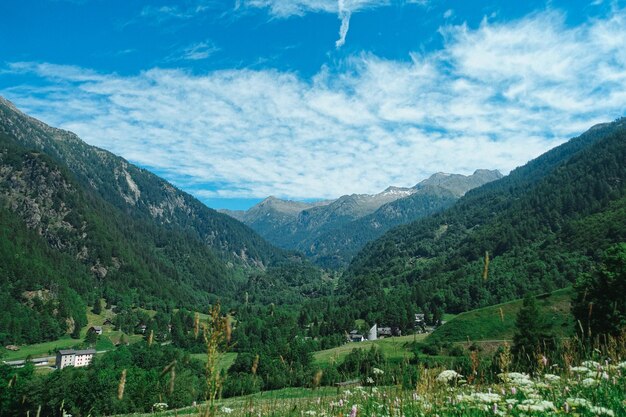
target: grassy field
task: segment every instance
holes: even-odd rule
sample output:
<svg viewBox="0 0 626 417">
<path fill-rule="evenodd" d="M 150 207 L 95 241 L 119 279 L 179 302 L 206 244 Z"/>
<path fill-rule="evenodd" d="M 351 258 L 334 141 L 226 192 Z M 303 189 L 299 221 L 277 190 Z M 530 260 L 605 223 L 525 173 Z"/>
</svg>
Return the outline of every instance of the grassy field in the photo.
<svg viewBox="0 0 626 417">
<path fill-rule="evenodd" d="M 103 310 L 101 315 L 93 314 L 89 308 L 87 314 L 88 324 L 81 329 L 79 340 L 66 335 L 57 340 L 29 345 L 21 345 L 19 351 L 9 351 L 3 348 L 0 348 L 3 354 L 2 360 L 8 361 L 25 359 L 29 357 L 33 358 L 50 356 L 55 354 L 55 350 L 62 349 L 68 349 L 76 347 L 82 343 L 86 335 L 89 328 L 93 326 L 103 326 L 103 334 L 100 336 L 96 345 L 96 350 L 103 351 L 113 349 L 120 340 L 122 336 L 131 344 L 143 339 L 143 335 L 127 335 L 120 331 L 115 331 L 112 325 L 102 325 L 107 318 L 111 319 L 116 315 L 109 310 Z"/>
<path fill-rule="evenodd" d="M 497 341 L 511 340 L 515 331 L 515 322 L 517 314 L 522 306 L 522 299 L 474 310 L 460 314 L 433 332 L 427 339 L 428 343 L 491 341 Z M 551 326 L 555 334 L 560 337 L 570 336 L 573 329 L 573 320 L 570 313 L 571 299 L 573 291 L 570 287 L 553 293 L 537 296 L 538 306 Z"/>
<path fill-rule="evenodd" d="M 401 361 L 406 357 L 410 358 L 413 356 L 411 348 L 411 343 L 423 341 L 426 336 L 425 334 L 417 334 L 413 335 L 387 338 L 374 341 L 369 341 L 354 343 L 347 343 L 338 347 L 321 351 L 314 353 L 314 359 L 315 363 L 322 367 L 328 366 L 332 363 L 339 363 L 354 349 L 370 349 L 372 345 L 379 347 L 389 361 Z"/>
<path fill-rule="evenodd" d="M 233 364 L 237 357 L 237 353 L 233 352 L 228 352 L 223 354 L 220 358 L 217 366 L 219 370 L 226 370 Z M 197 354 L 191 354 L 190 356 L 195 359 L 198 359 L 206 363 L 206 353 L 199 353 Z"/>
</svg>

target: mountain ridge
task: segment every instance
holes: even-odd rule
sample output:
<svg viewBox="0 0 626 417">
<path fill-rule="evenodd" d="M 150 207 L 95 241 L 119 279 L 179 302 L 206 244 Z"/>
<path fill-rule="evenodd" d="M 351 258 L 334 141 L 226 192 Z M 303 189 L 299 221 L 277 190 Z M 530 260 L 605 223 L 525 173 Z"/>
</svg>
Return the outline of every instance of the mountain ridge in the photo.
<svg viewBox="0 0 626 417">
<path fill-rule="evenodd" d="M 325 267 L 340 268 L 347 265 L 351 258 L 368 241 L 381 235 L 384 231 L 403 223 L 435 212 L 450 205 L 454 199 L 459 198 L 472 188 L 502 177 L 499 171 L 480 169 L 469 175 L 437 173 L 410 188 L 390 186 L 378 194 L 356 194 L 344 195 L 334 200 L 328 200 L 310 203 L 283 200 L 270 196 L 246 211 L 232 212 L 224 211 L 247 224 L 271 242 L 282 248 L 301 251 L 316 263 Z M 414 199 L 416 209 L 410 206 Z"/>
</svg>

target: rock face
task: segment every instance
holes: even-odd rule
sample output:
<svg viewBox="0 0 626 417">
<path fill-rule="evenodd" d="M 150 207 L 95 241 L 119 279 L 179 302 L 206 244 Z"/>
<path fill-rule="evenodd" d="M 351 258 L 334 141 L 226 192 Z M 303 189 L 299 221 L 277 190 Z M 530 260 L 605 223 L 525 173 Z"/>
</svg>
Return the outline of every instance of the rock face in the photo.
<svg viewBox="0 0 626 417">
<path fill-rule="evenodd" d="M 0 133 L 17 142 L 20 146 L 40 152 L 68 169 L 77 181 L 76 187 L 84 187 L 113 206 L 138 219 L 178 228 L 198 237 L 225 260 L 256 267 L 264 267 L 273 259 L 286 256 L 283 252 L 271 246 L 255 233 L 230 217 L 210 209 L 191 196 L 177 189 L 166 181 L 143 169 L 133 165 L 124 159 L 104 150 L 86 144 L 73 133 L 51 127 L 21 112 L 11 103 L 0 96 Z M 33 197 L 18 197 L 19 191 L 25 189 L 24 178 L 29 178 L 29 166 L 0 172 L 1 181 L 13 181 L 17 189 L 5 191 L 12 205 L 20 205 L 21 209 L 31 226 L 40 228 L 42 232 L 62 228 L 71 229 L 70 225 L 62 222 L 65 215 L 63 204 L 54 208 L 54 213 L 48 211 L 49 204 L 42 204 L 57 187 L 72 187 L 67 184 L 56 184 L 49 190 L 43 190 L 47 186 L 43 182 Z M 42 181 L 54 181 L 55 173 L 49 172 L 39 176 Z M 60 239 L 58 245 L 64 244 Z"/>
<path fill-rule="evenodd" d="M 471 189 L 502 177 L 498 171 L 478 170 L 469 176 L 457 174 L 438 173 L 410 188 L 389 187 L 381 193 L 372 195 L 364 194 L 345 195 L 335 200 L 310 203 L 281 200 L 274 197 L 269 197 L 247 211 L 222 211 L 246 223 L 269 241 L 283 248 L 300 250 L 320 265 L 327 267 L 344 267 L 361 247 L 369 241 L 378 237 L 391 228 L 430 214 L 447 207 Z"/>
</svg>

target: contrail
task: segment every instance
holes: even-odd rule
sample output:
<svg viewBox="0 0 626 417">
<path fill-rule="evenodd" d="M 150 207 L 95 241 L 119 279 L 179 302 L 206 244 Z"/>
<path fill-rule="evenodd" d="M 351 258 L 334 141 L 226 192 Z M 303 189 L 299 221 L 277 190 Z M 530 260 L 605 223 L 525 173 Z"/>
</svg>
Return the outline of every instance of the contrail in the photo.
<svg viewBox="0 0 626 417">
<path fill-rule="evenodd" d="M 336 48 L 338 49 L 345 44 L 346 36 L 349 29 L 349 26 L 351 14 L 351 10 L 345 6 L 345 0 L 338 0 L 338 17 L 341 18 L 341 25 L 339 31 L 339 38 L 336 42 Z"/>
</svg>

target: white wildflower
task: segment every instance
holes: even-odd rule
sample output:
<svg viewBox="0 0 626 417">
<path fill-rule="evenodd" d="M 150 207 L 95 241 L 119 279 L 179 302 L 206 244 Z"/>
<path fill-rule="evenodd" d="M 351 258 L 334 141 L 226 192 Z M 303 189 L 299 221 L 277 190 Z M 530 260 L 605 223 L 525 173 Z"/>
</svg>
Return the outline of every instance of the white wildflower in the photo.
<svg viewBox="0 0 626 417">
<path fill-rule="evenodd" d="M 597 406 L 592 406 L 588 408 L 591 413 L 597 416 L 601 415 L 605 415 L 610 417 L 614 417 L 615 416 L 614 411 L 603 407 Z"/>
<path fill-rule="evenodd" d="M 583 398 L 567 398 L 566 402 L 571 406 L 574 407 L 582 407 L 586 408 L 592 405 L 589 401 Z"/>
<path fill-rule="evenodd" d="M 598 381 L 592 378 L 586 378 L 582 380 L 581 383 L 583 386 L 588 387 L 594 386 L 598 384 Z"/>
<path fill-rule="evenodd" d="M 594 361 L 588 360 L 582 362 L 582 366 L 586 367 L 590 369 L 597 369 L 601 367 L 601 366 L 598 362 Z"/>
<path fill-rule="evenodd" d="M 540 401 L 530 400 L 524 400 L 522 403 L 517 405 L 518 409 L 523 411 L 534 412 L 534 411 L 541 412 L 553 411 L 557 409 L 552 402 L 544 400 Z"/>
<path fill-rule="evenodd" d="M 384 371 L 381 369 L 375 367 L 373 368 L 372 369 L 373 374 L 377 375 L 381 375 L 384 374 Z"/>
<path fill-rule="evenodd" d="M 453 370 L 444 370 L 437 376 L 436 380 L 439 382 L 446 382 L 446 383 L 457 379 L 462 376 L 455 371 Z"/>
<path fill-rule="evenodd" d="M 161 402 L 160 403 L 156 403 L 152 406 L 154 410 L 159 411 L 163 411 L 167 409 L 169 404 Z"/>
<path fill-rule="evenodd" d="M 570 367 L 570 371 L 574 373 L 586 373 L 590 372 L 589 368 L 582 366 L 578 366 L 574 367 Z"/>
<path fill-rule="evenodd" d="M 224 406 L 222 408 L 221 406 L 221 411 L 226 414 L 229 414 L 233 412 L 234 410 L 231 408 Z"/>
<path fill-rule="evenodd" d="M 543 378 L 550 382 L 555 382 L 560 380 L 561 379 L 559 376 L 552 374 L 545 374 Z"/>
</svg>

